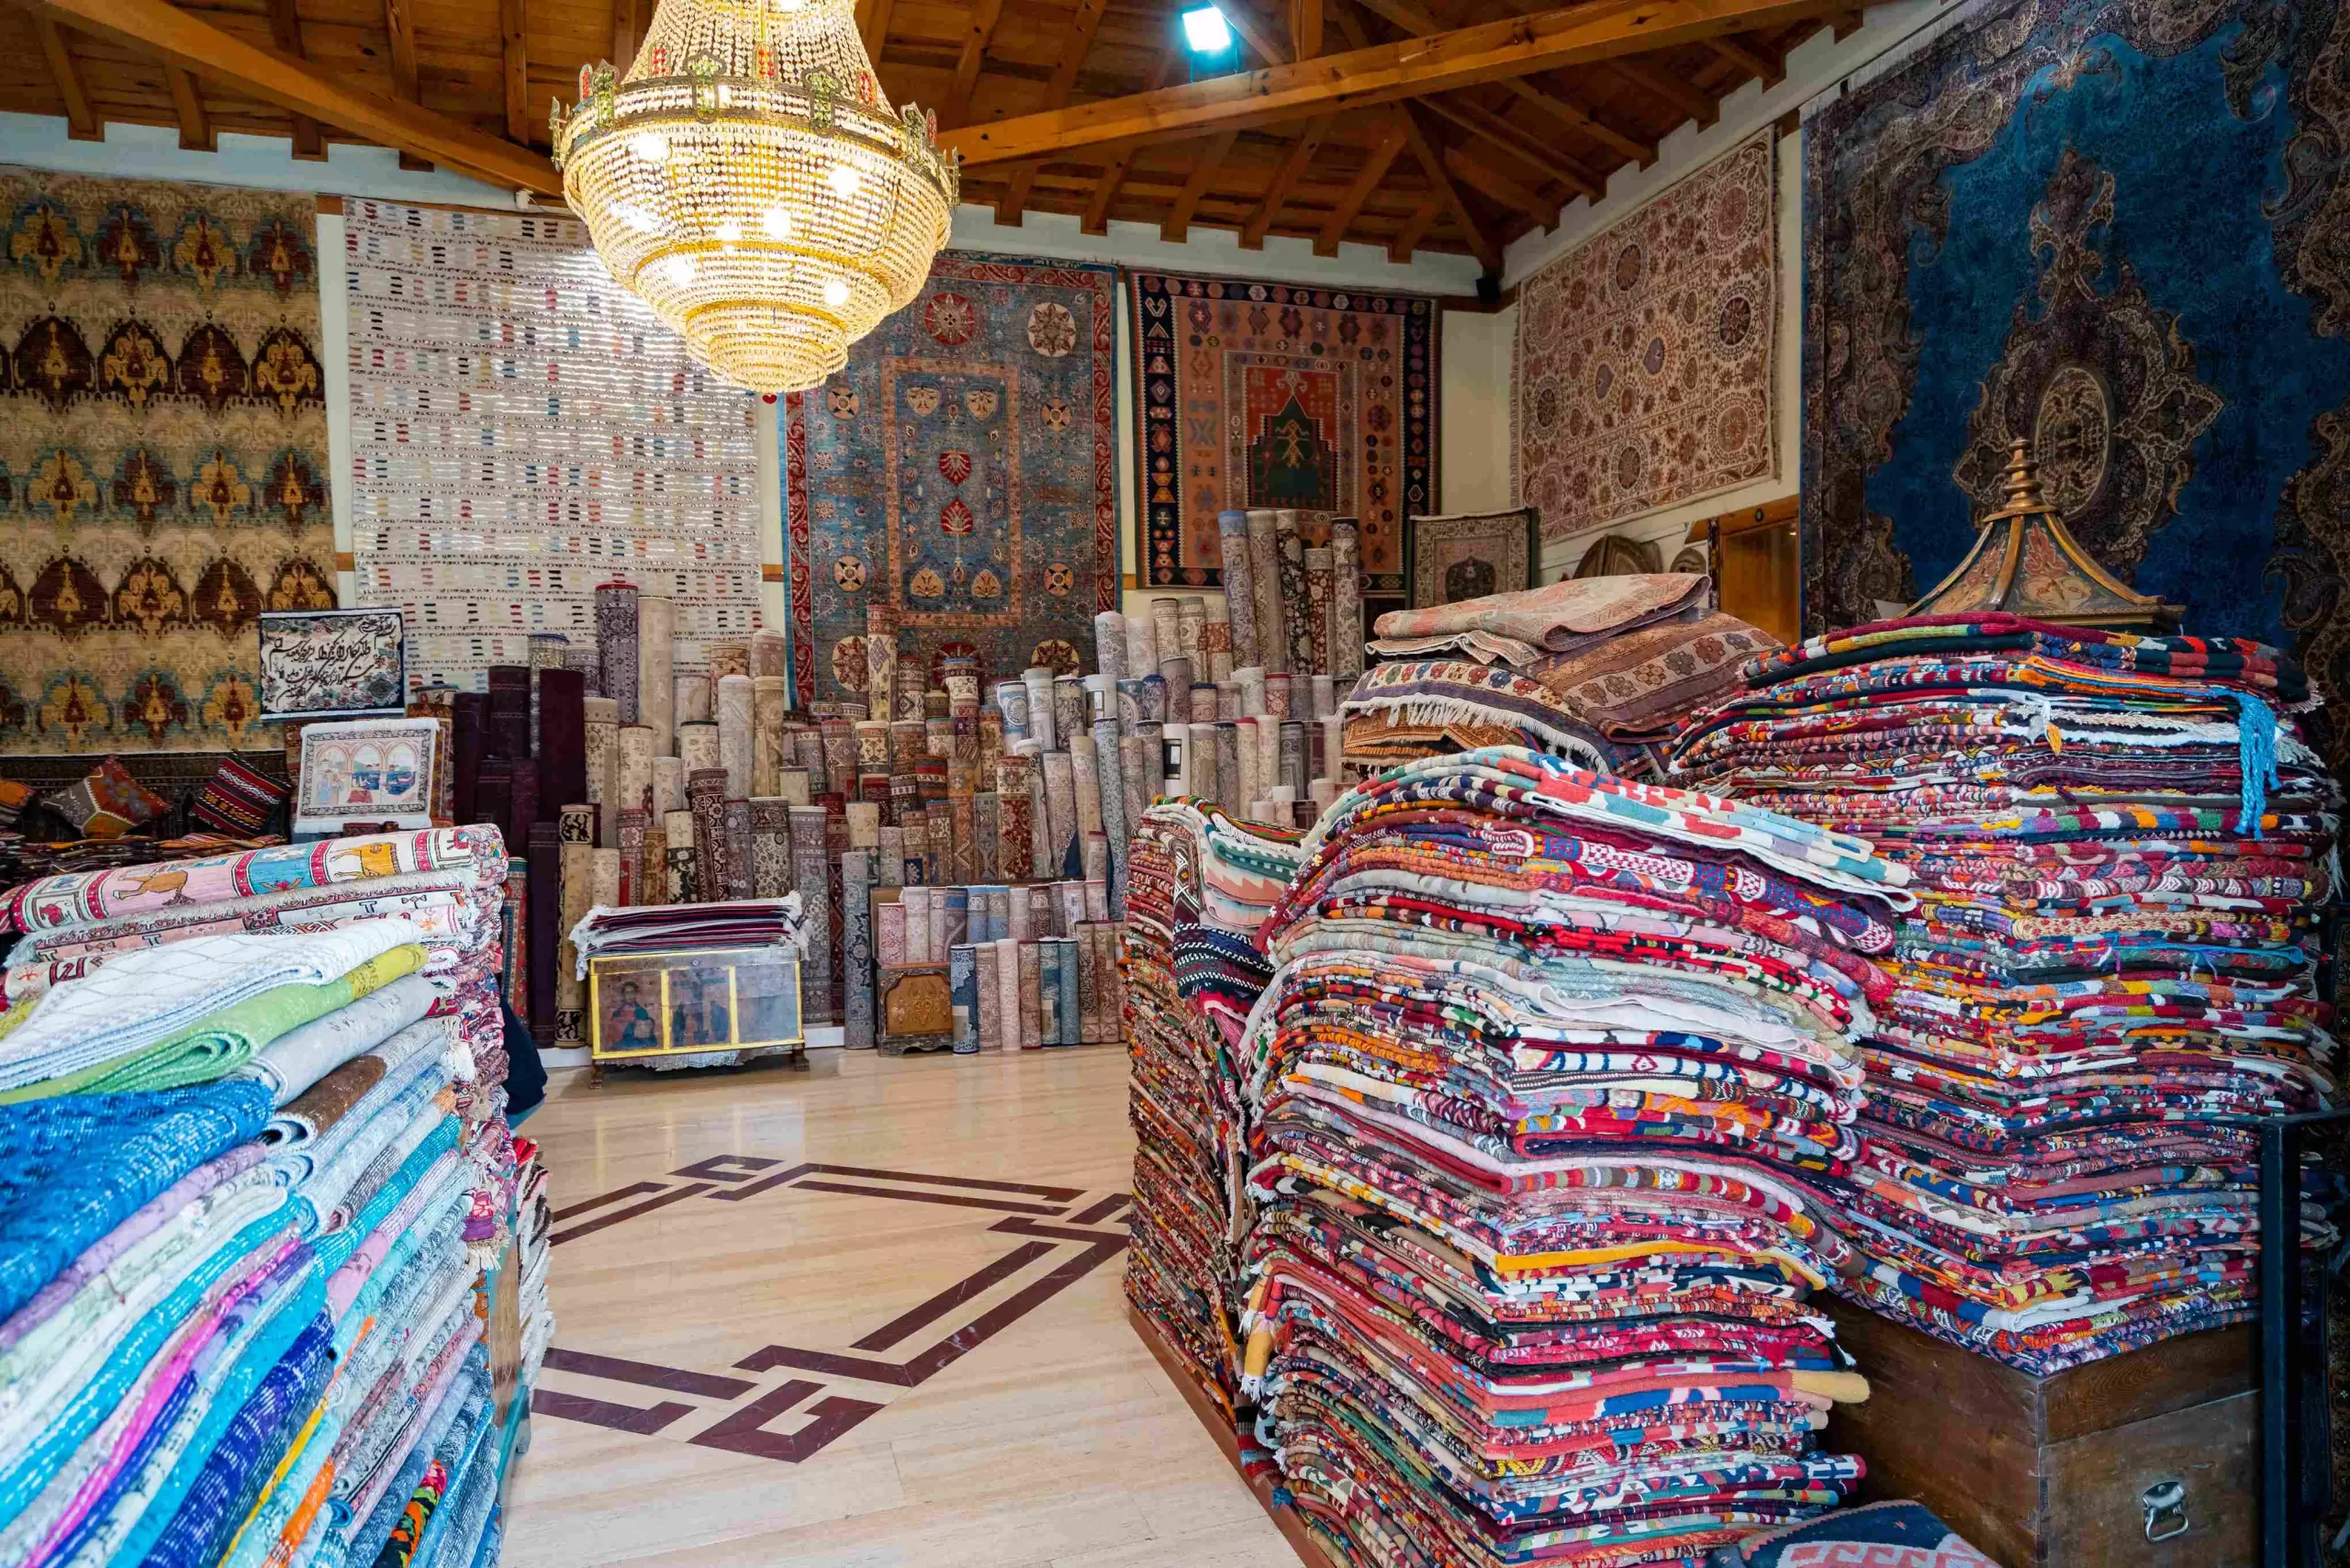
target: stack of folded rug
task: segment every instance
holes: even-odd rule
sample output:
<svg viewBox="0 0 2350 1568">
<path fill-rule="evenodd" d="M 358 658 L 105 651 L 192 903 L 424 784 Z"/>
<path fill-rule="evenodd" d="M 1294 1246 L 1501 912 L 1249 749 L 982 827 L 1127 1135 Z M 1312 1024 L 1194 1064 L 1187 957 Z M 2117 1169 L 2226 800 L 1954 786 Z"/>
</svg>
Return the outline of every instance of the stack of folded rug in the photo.
<svg viewBox="0 0 2350 1568">
<path fill-rule="evenodd" d="M 2257 1175 L 2254 1118 L 2331 1104 L 2333 1047 L 2312 985 L 2313 920 L 2331 890 L 2340 791 L 2286 714 L 2308 700 L 2302 673 L 2271 648 L 2230 639 L 2131 636 L 1988 615 L 1890 622 L 1817 640 L 1757 662 L 1743 691 L 1693 722 L 1676 745 L 1676 776 L 1870 838 L 1880 855 L 1910 869 L 1917 899 L 1885 964 L 1898 983 L 1863 1048 L 1869 1070 L 1860 1157 L 1848 1177 L 1820 1181 L 1860 1260 L 1841 1289 L 1879 1312 L 2038 1374 L 2255 1314 Z"/>
<path fill-rule="evenodd" d="M 1376 657 L 1341 707 L 1347 757 L 1379 764 L 1494 745 L 1525 745 L 1625 777 L 1656 773 L 1656 748 L 1682 717 L 1734 686 L 1746 660 L 1781 646 L 1769 633 L 1711 608 L 1710 579 L 1692 574 L 1655 574 L 1563 580 L 1542 588 L 1381 615 L 1369 652 Z"/>
<path fill-rule="evenodd" d="M 535 1141 L 518 1136 L 514 1141 L 517 1161 L 516 1251 L 519 1271 L 519 1308 L 522 1330 L 521 1381 L 527 1386 L 534 1386 L 555 1326 L 547 1286 L 551 1259 L 552 1211 L 548 1173 Z"/>
<path fill-rule="evenodd" d="M 1271 972 L 1250 938 L 1298 863 L 1297 834 L 1235 820 L 1214 805 L 1182 798 L 1160 801 L 1144 813 L 1130 846 L 1124 946 L 1127 980 L 1125 1024 L 1132 1062 L 1128 1112 L 1137 1136 L 1126 1294 L 1186 1361 L 1209 1395 L 1229 1414 L 1239 1371 L 1230 1293 L 1237 1276 L 1232 1249 L 1238 1177 L 1244 1161 L 1239 1081 L 1233 1056 L 1248 1008 Z"/>
<path fill-rule="evenodd" d="M 1733 802 L 1601 777 L 1520 748 L 1493 748 L 1404 765 L 1340 797 L 1304 842 L 1309 857 L 1258 937 L 1278 971 L 1249 1018 L 1241 1053 L 1254 1123 L 1244 1238 L 1246 1398 L 1262 1375 L 1259 1427 L 1306 1521 L 1339 1562 L 1385 1564 L 1684 1562 L 1715 1545 L 1836 1506 L 1861 1473 L 1857 1459 L 1818 1450 L 1830 1403 L 1866 1396 L 1805 1297 L 1835 1270 L 1841 1249 L 1797 1177 L 1847 1169 L 1862 1072 L 1853 1041 L 1888 985 L 1864 954 L 1890 938 L 1885 911 L 1905 877 L 1852 840 Z"/>
<path fill-rule="evenodd" d="M 82 1563 L 175 1568 L 374 1563 L 408 1530 L 412 1541 L 392 1560 L 453 1568 L 482 1562 L 502 1456 L 482 1334 L 482 1274 L 466 1244 L 476 1197 L 459 1101 L 476 1068 L 414 922 L 395 914 L 282 935 L 218 934 L 78 959 L 84 973 L 24 969 L 0 1039 L 0 1559 L 29 1568 Z"/>
</svg>

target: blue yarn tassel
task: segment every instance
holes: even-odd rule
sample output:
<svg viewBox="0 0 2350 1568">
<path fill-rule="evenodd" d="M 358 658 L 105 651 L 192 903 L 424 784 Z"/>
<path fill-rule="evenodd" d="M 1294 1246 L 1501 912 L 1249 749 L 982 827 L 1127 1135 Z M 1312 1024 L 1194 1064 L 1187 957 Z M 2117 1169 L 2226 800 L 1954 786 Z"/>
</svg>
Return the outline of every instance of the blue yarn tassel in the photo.
<svg viewBox="0 0 2350 1568">
<path fill-rule="evenodd" d="M 2245 692 L 2231 692 L 2239 711 L 2239 755 L 2242 806 L 2237 831 L 2249 831 L 2256 840 L 2264 837 L 2261 825 L 2269 788 L 2282 786 L 2276 754 L 2277 715 L 2261 699 Z"/>
</svg>

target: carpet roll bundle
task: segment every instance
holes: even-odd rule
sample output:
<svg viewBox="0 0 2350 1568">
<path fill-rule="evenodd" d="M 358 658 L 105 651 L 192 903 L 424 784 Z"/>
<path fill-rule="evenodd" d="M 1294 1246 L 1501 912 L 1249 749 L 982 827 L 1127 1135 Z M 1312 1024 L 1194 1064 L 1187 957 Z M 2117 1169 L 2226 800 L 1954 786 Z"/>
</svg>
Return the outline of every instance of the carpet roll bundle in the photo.
<svg viewBox="0 0 2350 1568">
<path fill-rule="evenodd" d="M 2308 699 L 2302 672 L 2272 648 L 2232 639 L 2132 636 L 1988 615 L 1885 622 L 1815 640 L 1750 666 L 1745 689 L 1692 722 L 1676 745 L 1676 776 L 1869 837 L 1881 857 L 1909 868 L 1919 906 L 1902 918 L 1885 966 L 1896 983 L 1863 1047 L 1869 1076 L 1852 1170 L 1818 1178 L 1859 1257 L 1839 1289 L 1883 1314 L 2039 1375 L 2199 1328 L 2248 1319 L 2256 1314 L 2257 1153 L 2255 1130 L 2231 1122 L 2332 1105 L 2333 1046 L 2312 982 L 2315 914 L 2331 893 L 2340 791 L 2287 715 Z"/>
<path fill-rule="evenodd" d="M 179 904 L 109 873 L 20 889 L 8 906 L 35 931 L 28 962 L 10 971 L 0 1043 L 9 1091 L 0 1097 L 0 1560 L 31 1568 L 111 1564 L 174 1568 L 407 1563 L 464 1568 L 497 1561 L 497 1499 L 517 1394 L 492 1396 L 483 1267 L 498 1250 L 514 1176 L 498 1081 L 483 1070 L 496 1027 L 497 897 L 506 861 L 495 831 L 475 829 L 349 840 L 173 868 L 181 897 L 233 887 L 270 890 Z"/>
<path fill-rule="evenodd" d="M 1125 950 L 1128 1002 L 1124 1015 L 1132 1064 L 1128 1110 L 1138 1137 L 1133 1185 L 1136 1204 L 1126 1277 L 1127 1296 L 1185 1359 L 1195 1378 L 1219 1406 L 1231 1414 L 1241 1367 L 1234 1332 L 1238 1175 L 1245 1167 L 1240 1079 L 1234 1054 L 1250 1002 L 1271 973 L 1250 937 L 1298 863 L 1297 834 L 1236 821 L 1214 804 L 1185 799 L 1160 801 L 1145 812 L 1131 846 Z"/>
<path fill-rule="evenodd" d="M 1404 765 L 1340 797 L 1304 842 L 1309 857 L 1257 935 L 1276 971 L 1241 1044 L 1250 1126 L 1242 1259 L 1247 1398 L 1301 1513 L 1338 1562 L 1379 1564 L 1687 1563 L 1717 1545 L 1835 1506 L 1858 1481 L 1860 1461 L 1818 1447 L 1830 1402 L 1866 1397 L 1806 1296 L 1832 1275 L 1844 1252 L 1799 1177 L 1847 1169 L 1863 1073 L 1854 1042 L 1889 986 L 1867 955 L 1886 944 L 1903 875 L 1854 841 L 1737 803 L 1593 775 L 1550 756 L 1498 746 Z"/>
</svg>

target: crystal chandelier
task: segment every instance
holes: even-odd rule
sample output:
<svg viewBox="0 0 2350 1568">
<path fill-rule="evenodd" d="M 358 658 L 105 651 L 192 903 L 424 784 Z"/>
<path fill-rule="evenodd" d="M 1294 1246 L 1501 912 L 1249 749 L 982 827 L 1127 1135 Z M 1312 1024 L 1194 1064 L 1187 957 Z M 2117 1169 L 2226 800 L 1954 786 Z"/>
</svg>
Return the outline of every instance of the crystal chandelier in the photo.
<svg viewBox="0 0 2350 1568">
<path fill-rule="evenodd" d="M 587 222 L 595 248 L 618 284 L 643 299 L 699 360 L 737 384 L 768 394 L 815 386 L 845 364 L 847 347 L 916 297 L 947 237 L 960 184 L 957 162 L 937 147 L 934 120 L 910 106 L 897 115 L 881 94 L 854 23 L 855 0 L 666 0 L 624 79 L 605 63 L 581 70 L 579 104 L 551 109 L 550 132 L 568 205 Z"/>
</svg>

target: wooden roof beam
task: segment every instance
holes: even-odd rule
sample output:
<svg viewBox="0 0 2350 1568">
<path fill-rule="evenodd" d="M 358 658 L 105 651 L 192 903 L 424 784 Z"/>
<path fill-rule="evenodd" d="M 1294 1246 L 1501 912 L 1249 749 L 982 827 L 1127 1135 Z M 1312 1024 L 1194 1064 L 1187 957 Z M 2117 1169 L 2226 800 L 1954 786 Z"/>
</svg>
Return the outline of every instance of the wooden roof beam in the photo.
<svg viewBox="0 0 2350 1568">
<path fill-rule="evenodd" d="M 184 150 L 208 151 L 217 151 L 217 139 L 209 122 L 196 79 L 185 68 L 168 63 L 165 68 L 166 80 L 179 130 L 179 146 Z"/>
<path fill-rule="evenodd" d="M 1744 31 L 1838 8 L 1832 0 L 1585 0 L 1536 14 L 1149 92 L 962 128 L 941 138 L 971 165 L 1002 162 L 1136 139 L 1180 140 L 1214 130 L 1275 124 L 1342 108 L 1365 106 Z M 93 5 L 94 0 L 36 0 L 45 4 Z"/>
<path fill-rule="evenodd" d="M 1626 82 L 1681 110 L 1702 128 L 1713 125 L 1719 118 L 1718 100 L 1665 70 L 1636 57 L 1625 57 L 1606 62 L 1604 68 Z"/>
<path fill-rule="evenodd" d="M 895 0 L 856 0 L 856 24 L 869 62 L 878 69 L 889 30 Z"/>
<path fill-rule="evenodd" d="M 1184 241 L 1192 218 L 1231 151 L 1240 133 L 1236 129 L 1219 132 L 1203 142 L 1187 179 L 1161 222 L 1161 239 L 1171 243 Z"/>
<path fill-rule="evenodd" d="M 1387 250 L 1390 261 L 1398 264 L 1406 263 L 1438 218 L 1445 213 L 1447 199 L 1440 190 L 1432 189 L 1392 240 Z"/>
<path fill-rule="evenodd" d="M 1389 125 L 1373 147 L 1353 183 L 1331 214 L 1313 246 L 1315 255 L 1335 256 L 1343 238 L 1406 144 L 1409 135 L 1407 119 L 1400 110 L 1389 116 Z"/>
<path fill-rule="evenodd" d="M 1289 31 L 1293 59 L 1312 60 L 1323 52 L 1326 30 L 1326 0 L 1289 0 Z"/>
<path fill-rule="evenodd" d="M 631 67 L 643 33 L 640 14 L 640 0 L 613 0 L 610 45 L 608 57 L 617 74 L 623 77 Z M 879 0 L 885 17 L 889 0 Z M 646 14 L 649 14 L 649 0 L 646 0 Z"/>
<path fill-rule="evenodd" d="M 35 15 L 33 24 L 51 77 L 65 108 L 69 139 L 78 140 L 104 140 L 104 129 L 93 109 L 66 39 L 65 30 L 47 16 Z"/>
<path fill-rule="evenodd" d="M 1290 196 L 1335 124 L 1335 116 L 1325 115 L 1308 122 L 1300 137 L 1291 144 L 1283 161 L 1275 173 L 1260 202 L 1241 228 L 1239 244 L 1244 249 L 1259 250 Z"/>
<path fill-rule="evenodd" d="M 410 0 L 383 0 L 383 13 L 389 48 L 389 65 L 395 96 L 410 103 L 420 103 L 417 54 Z"/>
<path fill-rule="evenodd" d="M 984 62 L 986 52 L 1002 15 L 1004 0 L 973 0 L 952 84 L 939 112 L 942 128 L 968 124 L 971 98 Z"/>
<path fill-rule="evenodd" d="M 1452 180 L 1422 117 L 1420 105 L 1406 105 L 1404 111 L 1408 141 L 1435 194 L 1450 211 L 1454 223 L 1488 275 L 1497 280 L 1502 270 L 1501 246 L 1481 226 Z"/>
<path fill-rule="evenodd" d="M 1447 149 L 1443 155 L 1446 168 L 1460 178 L 1471 182 L 1479 191 L 1521 212 L 1546 230 L 1556 226 L 1561 206 L 1480 161 L 1458 146 Z"/>
<path fill-rule="evenodd" d="M 1621 132 L 1552 87 L 1539 87 L 1520 79 L 1504 84 L 1516 97 L 1559 123 L 1624 155 L 1643 170 L 1652 164 L 1659 154 L 1656 143 Z"/>
<path fill-rule="evenodd" d="M 1223 0 L 1219 6 L 1231 28 L 1268 65 L 1288 64 L 1294 59 L 1283 29 L 1258 15 L 1245 0 Z"/>
<path fill-rule="evenodd" d="M 1106 0 L 1080 0 L 1071 22 L 1075 36 L 1071 45 L 1065 49 L 1046 86 L 1044 107 L 1056 109 L 1069 103 L 1106 7 Z M 1041 163 L 1032 159 L 1014 169 L 1006 191 L 995 206 L 997 222 L 1018 227 Z"/>
<path fill-rule="evenodd" d="M 304 62 L 251 41 L 166 0 L 24 0 L 33 13 L 163 61 L 164 64 L 204 75 L 290 111 L 308 115 L 355 137 L 424 157 L 507 188 L 522 188 L 560 198 L 563 183 L 546 157 L 454 119 L 351 85 L 347 73 L 330 76 Z"/>
<path fill-rule="evenodd" d="M 1767 89 L 1777 84 L 1785 76 L 1784 58 L 1774 50 L 1767 55 L 1749 48 L 1732 37 L 1714 37 L 1703 40 L 1709 50 L 1750 76 L 1760 80 Z"/>
<path fill-rule="evenodd" d="M 527 36 L 527 0 L 499 0 L 502 41 L 505 115 L 508 139 L 524 146 L 532 143 L 532 129 L 528 112 Z"/>
<path fill-rule="evenodd" d="M 295 0 L 269 0 L 272 41 L 278 50 L 297 60 L 306 54 L 300 20 Z M 291 117 L 292 156 L 300 160 L 323 161 L 328 155 L 321 129 L 315 118 L 297 113 Z"/>
<path fill-rule="evenodd" d="M 1555 177 L 1595 200 L 1605 194 L 1605 183 L 1576 162 L 1551 150 L 1500 117 L 1456 99 L 1433 96 L 1420 101 L 1427 110 L 1445 118 L 1497 147 L 1536 172 L 1539 177 Z"/>
</svg>

